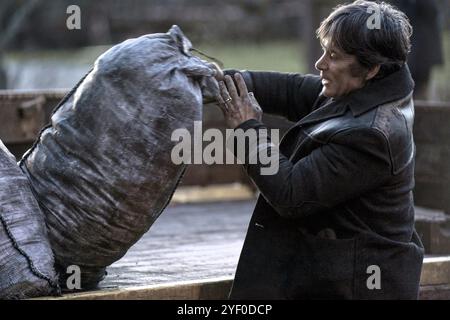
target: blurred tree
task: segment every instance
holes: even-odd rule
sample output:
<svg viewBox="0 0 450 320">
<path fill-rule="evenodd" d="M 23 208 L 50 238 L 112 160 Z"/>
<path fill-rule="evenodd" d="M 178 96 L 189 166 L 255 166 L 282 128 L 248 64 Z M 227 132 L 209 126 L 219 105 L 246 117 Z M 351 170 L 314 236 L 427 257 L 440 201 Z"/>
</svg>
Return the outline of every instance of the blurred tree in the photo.
<svg viewBox="0 0 450 320">
<path fill-rule="evenodd" d="M 303 36 L 305 43 L 308 73 L 317 73 L 315 66 L 315 62 L 319 59 L 322 54 L 321 46 L 316 35 L 316 31 L 323 19 L 324 19 L 332 12 L 333 8 L 342 3 L 349 2 L 351 1 L 335 0 L 304 0 L 304 20 L 302 24 Z"/>
<path fill-rule="evenodd" d="M 3 55 L 8 46 L 19 32 L 21 27 L 30 13 L 36 8 L 40 1 L 40 0 L 17 1 L 13 0 L 2 0 L 0 3 L 0 26 L 3 30 L 0 36 L 0 89 L 6 88 L 7 84 L 7 77 L 3 65 Z"/>
<path fill-rule="evenodd" d="M 444 26 L 442 14 L 444 11 L 444 2 L 441 3 L 436 0 L 389 0 L 389 2 L 397 7 L 407 15 L 413 28 L 413 33 L 411 39 L 411 52 L 408 58 L 408 62 L 415 85 L 414 95 L 416 99 L 427 99 L 429 81 L 433 66 L 440 65 L 444 63 L 443 44 L 443 28 Z"/>
</svg>

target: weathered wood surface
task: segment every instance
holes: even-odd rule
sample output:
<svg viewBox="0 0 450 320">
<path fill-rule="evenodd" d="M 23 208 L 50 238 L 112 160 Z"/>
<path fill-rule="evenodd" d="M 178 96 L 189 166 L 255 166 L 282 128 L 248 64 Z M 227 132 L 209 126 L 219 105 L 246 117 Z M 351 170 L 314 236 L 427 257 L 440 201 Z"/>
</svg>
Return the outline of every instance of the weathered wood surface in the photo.
<svg viewBox="0 0 450 320">
<path fill-rule="evenodd" d="M 32 143 L 36 138 L 40 130 L 45 124 L 49 122 L 50 115 L 52 111 L 67 92 L 67 90 L 44 91 L 40 90 L 25 91 L 19 90 L 0 90 L 0 120 L 2 124 L 0 131 L 0 137 L 5 144 L 26 143 Z"/>
<path fill-rule="evenodd" d="M 183 282 L 179 282 L 157 285 L 130 287 L 119 289 L 108 289 L 100 291 L 67 294 L 61 297 L 48 297 L 38 298 L 37 300 L 138 300 L 170 300 L 174 299 L 185 300 L 190 300 L 227 299 L 232 285 L 232 277 L 202 280 Z M 423 285 L 420 287 L 419 300 L 450 300 L 450 285 L 446 284 L 439 284 L 435 285 Z"/>
<path fill-rule="evenodd" d="M 128 252 L 122 259 L 107 268 L 108 274 L 105 279 L 100 285 L 100 289 L 143 285 L 158 284 L 167 282 L 195 280 L 229 276 L 233 277 L 254 204 L 254 200 L 216 203 L 175 205 L 170 205 L 150 229 Z"/>
<path fill-rule="evenodd" d="M 434 210 L 422 207 L 416 207 L 415 214 L 415 226 L 425 248 L 425 252 L 428 254 L 437 255 L 443 255 L 450 254 L 450 215 L 447 214 L 440 210 Z"/>
<path fill-rule="evenodd" d="M 426 207 L 443 210 L 450 214 L 450 103 L 437 103 L 423 102 L 421 107 L 416 107 L 416 111 L 414 129 L 414 137 L 417 149 L 416 158 L 415 176 L 416 180 L 415 195 L 415 202 L 420 205 Z"/>
<path fill-rule="evenodd" d="M 116 289 L 107 289 L 87 292 L 83 292 L 66 294 L 60 297 L 46 297 L 36 298 L 32 300 L 190 300 L 227 299 L 232 285 L 232 277 L 224 277 L 222 278 L 216 278 L 190 281 L 174 282 L 154 285 L 127 287 Z"/>
<path fill-rule="evenodd" d="M 99 290 L 66 295 L 61 299 L 226 299 L 230 288 L 255 200 L 194 204 L 171 205 L 143 238 L 120 260 L 108 268 L 108 275 L 101 284 Z M 425 259 L 421 280 L 421 299 L 450 299 L 450 256 L 443 257 L 429 257 Z"/>
<path fill-rule="evenodd" d="M 0 138 L 11 152 L 18 160 L 25 151 L 29 149 L 43 126 L 49 122 L 50 116 L 52 111 L 67 92 L 67 90 L 0 90 L 0 124 Z"/>
<path fill-rule="evenodd" d="M 222 277 L 233 277 L 255 201 L 255 199 L 238 201 L 170 205 L 150 229 L 129 251 L 123 258 L 108 268 L 108 275 L 100 285 L 100 289 L 115 288 L 142 285 L 151 285 L 170 282 L 185 281 Z M 450 261 L 446 258 L 433 258 L 437 268 L 431 269 L 432 263 L 427 266 L 427 272 L 422 280 L 424 285 L 450 284 Z M 439 212 L 418 208 L 419 220 L 426 214 L 428 219 L 432 219 L 431 214 L 436 215 L 436 222 L 443 218 Z M 437 272 L 444 267 L 448 268 L 448 272 L 441 273 Z"/>
</svg>

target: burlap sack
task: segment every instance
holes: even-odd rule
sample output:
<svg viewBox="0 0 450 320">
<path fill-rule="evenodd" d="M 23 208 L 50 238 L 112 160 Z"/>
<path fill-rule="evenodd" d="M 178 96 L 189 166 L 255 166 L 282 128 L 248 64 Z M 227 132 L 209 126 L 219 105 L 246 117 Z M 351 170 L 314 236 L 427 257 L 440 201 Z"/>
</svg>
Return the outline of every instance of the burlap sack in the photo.
<svg viewBox="0 0 450 320">
<path fill-rule="evenodd" d="M 202 97 L 217 93 L 217 83 L 213 78 L 215 71 L 209 64 L 190 54 L 191 43 L 177 26 L 173 26 L 168 33 L 147 35 L 126 41 L 112 48 L 98 58 L 93 69 L 60 104 L 53 113 L 50 126 L 43 130 L 37 142 L 21 161 L 20 166 L 27 175 L 45 216 L 51 245 L 55 255 L 56 265 L 64 285 L 64 277 L 67 266 L 78 265 L 81 269 L 81 280 L 83 289 L 93 287 L 103 278 L 106 267 L 122 257 L 133 244 L 149 229 L 168 203 L 185 169 L 185 165 L 175 165 L 171 160 L 171 150 L 177 142 L 171 141 L 171 133 L 178 128 L 187 128 L 192 133 L 195 121 L 202 120 Z"/>
<path fill-rule="evenodd" d="M 26 177 L 21 171 L 16 162 L 14 157 L 0 140 L 0 299 L 20 299 L 53 294 L 58 292 L 57 282 L 53 265 L 53 255 L 47 239 L 44 218 L 37 202 L 33 196 L 29 183 Z"/>
</svg>

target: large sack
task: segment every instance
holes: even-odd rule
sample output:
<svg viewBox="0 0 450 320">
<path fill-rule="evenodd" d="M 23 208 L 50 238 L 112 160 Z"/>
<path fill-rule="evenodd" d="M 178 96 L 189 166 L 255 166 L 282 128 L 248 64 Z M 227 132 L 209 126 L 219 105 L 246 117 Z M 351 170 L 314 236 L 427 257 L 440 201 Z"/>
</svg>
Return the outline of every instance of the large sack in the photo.
<svg viewBox="0 0 450 320">
<path fill-rule="evenodd" d="M 47 239 L 44 218 L 38 204 L 33 195 L 26 177 L 19 168 L 14 157 L 0 140 L 0 299 L 16 299 L 27 298 L 44 295 L 50 295 L 58 292 L 57 282 L 53 266 L 53 255 Z"/>
<path fill-rule="evenodd" d="M 187 128 L 192 134 L 195 121 L 202 120 L 202 92 L 217 93 L 217 83 L 213 78 L 215 71 L 211 65 L 190 54 L 191 44 L 178 27 L 174 26 L 165 34 L 152 34 L 125 41 L 109 50 L 97 59 L 93 69 L 87 76 L 59 105 L 53 113 L 50 126 L 43 130 L 37 142 L 21 161 L 20 166 L 28 177 L 37 198 L 46 217 L 50 242 L 55 256 L 57 269 L 64 276 L 68 265 L 78 265 L 81 269 L 81 280 L 83 289 L 95 286 L 104 276 L 106 267 L 122 257 L 131 246 L 147 231 L 169 202 L 186 165 L 175 165 L 171 160 L 171 150 L 178 142 L 171 141 L 171 133 L 178 128 Z"/>
</svg>

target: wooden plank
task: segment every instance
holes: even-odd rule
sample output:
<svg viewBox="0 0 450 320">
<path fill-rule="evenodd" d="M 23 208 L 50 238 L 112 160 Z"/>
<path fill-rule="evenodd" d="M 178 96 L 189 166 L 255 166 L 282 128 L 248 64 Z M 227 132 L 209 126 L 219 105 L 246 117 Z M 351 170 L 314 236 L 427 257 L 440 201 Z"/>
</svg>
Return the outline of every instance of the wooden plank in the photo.
<svg viewBox="0 0 450 320">
<path fill-rule="evenodd" d="M 32 99 L 42 95 L 46 97 L 47 99 L 52 100 L 59 100 L 63 98 L 69 91 L 69 89 L 16 89 L 12 90 L 0 90 L 0 101 L 4 101 L 4 100 L 8 101 L 15 100 Z"/>
<path fill-rule="evenodd" d="M 179 187 L 175 192 L 172 199 L 172 204 L 199 203 L 226 201 L 248 200 L 257 198 L 254 191 L 246 185 L 237 183 L 232 184 L 220 185 L 211 185 L 206 187 L 196 186 L 189 186 Z"/>
<path fill-rule="evenodd" d="M 450 193 L 450 189 L 449 182 L 443 181 L 426 181 L 417 179 L 414 191 L 414 198 L 415 204 L 420 206 L 432 208 L 438 210 L 442 210 L 446 212 L 446 213 L 450 213 L 450 201 L 449 197 Z"/>
<path fill-rule="evenodd" d="M 421 287 L 419 294 L 419 300 L 450 300 L 450 285 L 432 285 L 430 286 L 425 286 Z"/>
<path fill-rule="evenodd" d="M 48 297 L 38 298 L 34 300 L 141 300 L 159 300 L 172 299 L 195 300 L 222 299 L 227 299 L 233 281 L 233 277 L 216 278 L 191 281 L 170 283 L 159 285 L 141 286 L 124 288 L 113 290 L 108 290 L 68 294 L 61 297 Z M 423 268 L 421 280 L 420 299 L 424 300 L 435 299 L 446 299 L 450 298 L 450 256 L 445 257 L 425 258 Z"/>
<path fill-rule="evenodd" d="M 413 131 L 414 133 L 414 138 L 417 143 L 423 143 L 440 144 L 449 145 L 443 142 L 450 142 L 450 127 L 448 124 L 450 120 L 449 116 L 450 112 L 450 102 L 445 105 L 425 105 L 415 104 L 415 118 Z"/>
<path fill-rule="evenodd" d="M 214 164 L 210 165 L 204 164 L 195 164 L 197 165 L 190 164 L 188 167 L 180 185 L 195 185 L 206 186 L 212 184 L 218 184 L 243 183 L 250 185 L 250 180 L 240 164 Z"/>
<path fill-rule="evenodd" d="M 68 90 L 53 90 L 49 91 L 43 90 L 0 90 L 0 120 L 2 124 L 0 127 L 0 138 L 8 147 L 12 144 L 26 144 L 30 145 L 36 138 L 42 127 L 49 122 L 51 112 L 58 103 L 65 95 Z"/>
<path fill-rule="evenodd" d="M 150 229 L 127 253 L 124 257 L 107 268 L 108 274 L 100 284 L 100 289 L 115 289 L 132 286 L 153 285 L 183 281 L 190 281 L 228 276 L 233 276 L 237 264 L 249 221 L 255 204 L 255 200 L 226 202 L 177 204 L 171 203 Z"/>
<path fill-rule="evenodd" d="M 424 259 L 424 262 L 421 277 L 421 286 L 436 285 L 450 285 L 450 256 L 441 256 L 439 257 L 429 257 Z"/>
<path fill-rule="evenodd" d="M 427 254 L 438 255 L 445 255 L 450 254 L 450 216 L 441 211 L 420 207 L 415 207 L 415 227 L 421 239 Z"/>
<path fill-rule="evenodd" d="M 414 103 L 416 108 L 447 108 L 450 106 L 450 102 L 448 101 L 442 101 L 424 100 L 415 100 Z"/>
<path fill-rule="evenodd" d="M 45 297 L 33 299 L 34 300 L 179 300 L 197 300 L 220 299 L 227 299 L 233 280 L 230 276 L 212 279 L 169 283 L 161 285 L 142 286 L 125 288 L 121 289 L 67 294 L 61 297 Z"/>
<path fill-rule="evenodd" d="M 415 202 L 418 205 L 443 210 L 450 214 L 450 116 L 450 103 L 446 102 L 415 101 L 415 110 L 414 137 L 416 145 L 416 151 L 415 180 L 416 184 L 414 192 Z"/>
<path fill-rule="evenodd" d="M 427 143 L 416 143 L 417 150 L 416 159 L 416 164 L 415 177 L 423 181 L 445 181 L 450 182 L 450 141 L 446 145 L 443 140 L 441 144 L 435 143 L 431 144 Z M 437 136 L 436 139 L 441 138 Z"/>
</svg>

